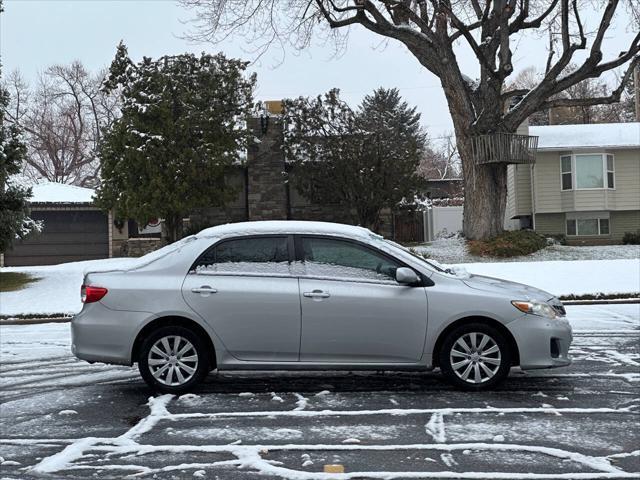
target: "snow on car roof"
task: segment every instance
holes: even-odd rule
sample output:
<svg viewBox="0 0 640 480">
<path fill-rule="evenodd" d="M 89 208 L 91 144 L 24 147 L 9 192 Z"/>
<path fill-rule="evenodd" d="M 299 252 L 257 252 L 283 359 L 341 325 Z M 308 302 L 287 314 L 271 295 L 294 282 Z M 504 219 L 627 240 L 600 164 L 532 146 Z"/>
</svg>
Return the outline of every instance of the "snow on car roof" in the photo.
<svg viewBox="0 0 640 480">
<path fill-rule="evenodd" d="M 582 148 L 640 148 L 640 122 L 630 122 L 628 123 L 592 124 L 576 125 L 563 125 L 533 126 L 529 127 L 529 135 L 538 136 L 538 150 L 552 150 Z"/>
<path fill-rule="evenodd" d="M 327 222 L 305 221 L 290 221 L 258 221 L 233 223 L 221 225 L 205 229 L 196 234 L 196 238 L 207 238 L 216 237 L 220 238 L 238 235 L 269 234 L 293 234 L 297 233 L 314 234 L 340 235 L 365 239 L 378 238 L 383 238 L 365 228 L 356 226 Z"/>
<path fill-rule="evenodd" d="M 93 268 L 84 273 L 97 273 L 118 270 L 130 271 L 146 267 L 173 254 L 178 252 L 194 241 L 202 239 L 220 239 L 237 236 L 265 234 L 293 234 L 298 233 L 328 235 L 342 236 L 360 239 L 366 242 L 384 238 L 362 227 L 326 222 L 302 221 L 254 221 L 225 224 L 205 229 L 195 235 L 192 235 L 135 259 L 131 259 L 127 264 L 114 266 L 108 265 L 104 268 Z"/>
</svg>

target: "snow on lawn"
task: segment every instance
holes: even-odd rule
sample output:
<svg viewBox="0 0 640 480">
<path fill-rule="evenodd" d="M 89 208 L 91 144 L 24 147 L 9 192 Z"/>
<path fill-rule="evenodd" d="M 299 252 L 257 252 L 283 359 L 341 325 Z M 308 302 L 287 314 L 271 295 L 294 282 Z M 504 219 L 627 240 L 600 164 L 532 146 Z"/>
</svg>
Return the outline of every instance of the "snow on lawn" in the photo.
<svg viewBox="0 0 640 480">
<path fill-rule="evenodd" d="M 640 259 L 621 259 L 617 260 L 548 261 L 540 262 L 469 263 L 457 265 L 466 269 L 469 273 L 501 278 L 536 287 L 558 296 L 594 294 L 623 294 L 640 292 Z"/>
<path fill-rule="evenodd" d="M 573 246 L 559 245 L 553 245 L 529 255 L 505 258 L 473 256 L 468 251 L 464 239 L 454 237 L 452 238 L 441 238 L 427 244 L 420 245 L 413 247 L 418 251 L 439 262 L 445 264 L 474 263 L 519 262 L 550 261 L 593 260 L 628 259 L 640 259 L 640 246 L 636 245 Z"/>
<path fill-rule="evenodd" d="M 0 268 L 0 272 L 25 272 L 40 280 L 30 283 L 26 288 L 17 291 L 0 293 L 0 315 L 39 314 L 75 314 L 81 310 L 80 290 L 85 271 L 107 267 L 114 268 L 125 266 L 138 259 L 118 258 L 69 263 L 49 266 L 11 267 Z"/>
<path fill-rule="evenodd" d="M 640 292 L 640 259 L 633 259 L 524 262 L 470 263 L 459 265 L 471 273 L 502 278 L 538 287 L 555 295 L 568 295 L 632 293 Z M 48 266 L 1 268 L 0 272 L 12 271 L 28 273 L 41 280 L 29 284 L 26 288 L 13 292 L 4 292 L 0 294 L 0 315 L 57 314 L 75 314 L 81 310 L 80 289 L 85 271 L 94 269 L 113 268 L 126 268 L 139 259 L 107 259 Z"/>
</svg>

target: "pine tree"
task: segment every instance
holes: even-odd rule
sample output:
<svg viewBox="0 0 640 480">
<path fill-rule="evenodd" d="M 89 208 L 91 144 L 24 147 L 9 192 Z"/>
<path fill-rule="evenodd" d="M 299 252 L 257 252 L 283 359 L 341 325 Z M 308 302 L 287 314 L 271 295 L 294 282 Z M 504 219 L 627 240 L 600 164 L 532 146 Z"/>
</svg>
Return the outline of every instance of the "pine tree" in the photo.
<svg viewBox="0 0 640 480">
<path fill-rule="evenodd" d="M 393 208 L 405 198 L 413 198 L 418 184 L 417 168 L 425 149 L 426 137 L 419 124 L 420 114 L 401 99 L 397 89 L 380 89 L 367 96 L 355 111 L 339 98 L 339 90 L 333 90 L 314 99 L 302 98 L 285 101 L 285 149 L 288 160 L 294 167 L 292 178 L 295 186 L 304 196 L 318 203 L 339 203 L 347 210 L 354 210 L 354 223 L 376 229 L 380 219 L 380 213 L 383 208 Z"/>
<path fill-rule="evenodd" d="M 31 195 L 31 189 L 16 184 L 12 181 L 11 176 L 19 173 L 26 155 L 26 147 L 21 140 L 19 129 L 14 125 L 8 125 L 5 121 L 5 110 L 9 104 L 9 92 L 0 84 L 0 252 L 6 251 L 16 238 L 23 238 L 35 231 L 41 230 L 42 224 L 34 221 L 28 216 L 29 212 L 27 202 Z M 3 10 L 0 1 L 0 15 Z M 1 63 L 0 65 L 0 79 L 1 77 Z"/>
<path fill-rule="evenodd" d="M 131 62 L 124 44 L 120 44 L 104 85 L 106 91 L 120 91 L 122 98 L 122 116 L 103 137 L 99 150 L 103 181 L 97 191 L 98 204 L 107 209 L 114 208 L 117 216 L 136 219 L 144 225 L 150 218 L 164 218 L 169 241 L 174 241 L 182 235 L 182 218 L 199 208 L 222 205 L 232 197 L 234 190 L 225 183 L 225 173 L 230 166 L 239 161 L 248 139 L 245 120 L 251 109 L 255 76 L 245 77 L 246 62 L 228 59 L 221 54 L 196 56 L 189 54 L 161 58 L 155 61 L 145 57 L 138 65 Z"/>
</svg>

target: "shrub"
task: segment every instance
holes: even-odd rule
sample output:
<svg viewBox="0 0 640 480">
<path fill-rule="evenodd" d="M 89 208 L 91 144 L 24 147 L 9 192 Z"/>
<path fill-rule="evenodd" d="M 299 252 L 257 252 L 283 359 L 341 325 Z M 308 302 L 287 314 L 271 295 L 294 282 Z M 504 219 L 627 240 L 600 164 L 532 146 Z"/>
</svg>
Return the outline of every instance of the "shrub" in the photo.
<svg viewBox="0 0 640 480">
<path fill-rule="evenodd" d="M 639 230 L 634 233 L 635 232 L 625 232 L 623 236 L 622 241 L 623 244 L 632 245 L 640 245 L 640 230 Z"/>
<path fill-rule="evenodd" d="M 545 237 L 529 230 L 522 230 L 520 231 L 506 231 L 497 236 L 485 241 L 480 240 L 468 241 L 468 250 L 473 255 L 482 256 L 509 257 L 527 255 L 547 247 L 547 241 Z"/>
</svg>

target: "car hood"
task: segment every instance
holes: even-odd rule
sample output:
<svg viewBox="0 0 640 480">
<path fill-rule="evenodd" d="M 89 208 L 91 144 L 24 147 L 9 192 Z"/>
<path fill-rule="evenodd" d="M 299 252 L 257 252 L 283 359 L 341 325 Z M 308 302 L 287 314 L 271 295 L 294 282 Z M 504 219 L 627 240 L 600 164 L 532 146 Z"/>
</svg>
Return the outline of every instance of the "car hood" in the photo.
<svg viewBox="0 0 640 480">
<path fill-rule="evenodd" d="M 510 296 L 512 300 L 529 300 L 542 301 L 546 302 L 554 298 L 554 295 L 540 289 L 523 284 L 491 277 L 479 275 L 470 275 L 469 277 L 462 280 L 468 287 L 475 289 Z"/>
</svg>

